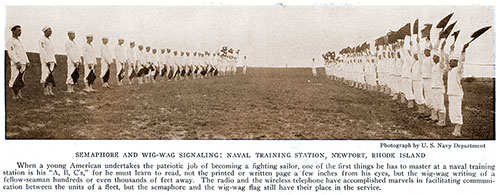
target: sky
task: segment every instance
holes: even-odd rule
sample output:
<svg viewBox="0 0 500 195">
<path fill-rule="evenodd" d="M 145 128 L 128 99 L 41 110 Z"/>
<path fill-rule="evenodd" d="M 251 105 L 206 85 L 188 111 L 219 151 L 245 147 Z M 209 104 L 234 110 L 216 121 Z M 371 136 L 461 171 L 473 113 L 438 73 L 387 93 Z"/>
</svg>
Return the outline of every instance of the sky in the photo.
<svg viewBox="0 0 500 195">
<path fill-rule="evenodd" d="M 101 37 L 106 36 L 110 38 L 110 45 L 114 46 L 119 38 L 125 38 L 126 42 L 133 40 L 138 44 L 150 45 L 154 48 L 169 48 L 186 51 L 214 51 L 225 45 L 240 49 L 242 54 L 247 56 L 249 66 L 293 67 L 310 66 L 312 58 L 320 59 L 323 52 L 330 51 L 337 51 L 347 46 L 355 46 L 367 41 L 373 45 L 374 40 L 392 30 L 396 30 L 407 23 L 419 19 L 421 27 L 426 23 L 436 24 L 440 19 L 453 12 L 455 13 L 450 22 L 458 21 L 455 30 L 461 30 L 457 43 L 457 47 L 470 40 L 469 36 L 476 30 L 482 27 L 490 25 L 494 27 L 470 45 L 466 63 L 488 66 L 494 65 L 495 43 L 495 9 L 491 6 L 349 6 L 335 5 L 305 6 L 270 5 L 266 6 L 10 6 L 6 6 L 5 36 L 11 36 L 8 26 L 15 23 L 22 25 L 23 32 L 21 39 L 27 51 L 38 51 L 37 40 L 43 36 L 41 29 L 48 24 L 53 28 L 52 40 L 57 53 L 64 53 L 64 44 L 67 39 L 66 31 L 75 30 L 77 45 L 83 45 L 86 34 L 92 33 L 94 37 L 94 44 L 101 43 Z M 431 32 L 436 38 L 438 29 L 433 28 Z"/>
</svg>

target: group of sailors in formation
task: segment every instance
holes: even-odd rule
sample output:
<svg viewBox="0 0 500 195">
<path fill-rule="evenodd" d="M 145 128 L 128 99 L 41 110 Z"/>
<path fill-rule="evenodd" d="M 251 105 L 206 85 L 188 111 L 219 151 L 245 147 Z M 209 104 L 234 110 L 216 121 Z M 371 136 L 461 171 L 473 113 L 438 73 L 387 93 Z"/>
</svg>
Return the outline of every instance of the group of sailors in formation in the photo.
<svg viewBox="0 0 500 195">
<path fill-rule="evenodd" d="M 377 91 L 390 95 L 392 100 L 399 101 L 411 109 L 416 102 L 417 112 L 426 115 L 431 120 L 436 121 L 438 126 L 446 126 L 446 109 L 444 100 L 446 94 L 449 101 L 449 118 L 454 127 L 453 136 L 461 136 L 461 127 L 463 123 L 462 110 L 461 112 L 463 93 L 461 82 L 463 76 L 466 51 L 469 44 L 465 44 L 460 51 L 455 51 L 455 42 L 450 47 L 449 52 L 445 52 L 446 39 L 440 39 L 432 45 L 429 39 L 412 43 L 408 37 L 404 40 L 385 47 L 373 53 L 368 49 L 364 51 L 344 54 L 337 58 L 331 58 L 325 59 L 326 74 L 333 80 L 340 81 L 352 87 L 369 91 Z M 443 76 L 447 72 L 447 86 L 444 85 Z"/>
<path fill-rule="evenodd" d="M 111 88 L 109 84 L 111 66 L 114 64 L 116 69 L 117 86 L 123 86 L 125 82 L 131 85 L 135 83 L 141 84 L 165 80 L 202 79 L 207 77 L 236 75 L 237 66 L 243 66 L 243 74 L 246 74 L 246 56 L 240 59 L 240 51 L 225 46 L 213 53 L 207 51 L 203 52 L 173 51 L 168 48 L 157 49 L 139 44 L 137 48 L 135 41 L 130 41 L 127 47 L 124 39 L 120 38 L 117 44 L 112 50 L 107 37 L 102 37 L 102 44 L 94 44 L 92 34 L 86 35 L 86 42 L 81 49 L 75 44 L 75 31 L 67 31 L 68 39 L 64 46 L 67 58 L 67 77 L 66 82 L 67 92 L 71 93 L 75 92 L 74 88 L 80 76 L 79 67 L 83 66 L 84 71 L 83 78 L 85 85 L 84 92 L 95 92 L 94 82 L 97 78 L 96 73 L 97 60 L 96 53 L 98 49 L 101 56 L 99 77 L 102 81 L 102 88 Z M 14 99 L 22 99 L 22 89 L 24 85 L 24 74 L 27 66 L 31 64 L 20 40 L 21 30 L 21 25 L 12 25 L 10 29 L 13 35 L 7 39 L 7 49 L 11 67 L 11 78 L 8 84 L 12 91 Z M 57 66 L 55 55 L 54 45 L 50 38 L 52 34 L 52 29 L 49 25 L 41 29 L 44 35 L 38 42 L 40 55 L 41 75 L 40 82 L 44 91 L 44 95 L 54 96 L 53 87 L 55 88 L 54 71 Z"/>
<path fill-rule="evenodd" d="M 412 42 L 408 37 L 403 41 L 384 46 L 373 54 L 369 49 L 359 52 L 344 53 L 339 57 L 325 58 L 326 74 L 334 80 L 341 81 L 350 86 L 364 90 L 379 91 L 390 95 L 393 100 L 398 100 L 409 108 L 413 108 L 415 102 L 418 108 L 417 112 L 424 114 L 430 110 L 429 119 L 436 121 L 438 126 L 446 126 L 446 109 L 443 101 L 446 94 L 449 101 L 449 117 L 455 128 L 452 134 L 456 136 L 461 136 L 463 90 L 460 82 L 463 76 L 465 56 L 468 43 L 464 45 L 461 51 L 455 51 L 455 42 L 450 47 L 449 53 L 444 51 L 446 40 L 439 38 L 435 44 L 431 44 L 428 38 L 422 41 L 417 40 Z M 93 42 L 93 34 L 86 35 L 86 42 L 81 49 L 74 43 L 75 31 L 67 31 L 68 39 L 65 45 L 67 60 L 67 92 L 75 92 L 74 87 L 78 80 L 80 74 L 78 70 L 80 66 L 84 67 L 83 79 L 85 84 L 84 92 L 94 92 L 94 82 L 96 78 L 96 67 L 97 63 L 96 50 L 100 51 L 101 57 L 99 78 L 102 79 L 102 88 L 110 88 L 109 82 L 111 65 L 115 64 L 117 82 L 119 86 L 124 85 L 124 79 L 130 85 L 134 83 L 142 84 L 165 80 L 202 79 L 207 77 L 232 75 L 236 75 L 236 66 L 241 63 L 243 67 L 243 74 L 246 74 L 246 56 L 239 58 L 239 52 L 225 46 L 213 53 L 207 51 L 203 52 L 173 51 L 168 48 L 157 49 L 150 46 L 138 45 L 137 49 L 134 41 L 130 41 L 127 47 L 124 39 L 118 39 L 118 43 L 112 51 L 107 37 L 102 37 L 102 45 L 97 46 Z M 13 35 L 7 39 L 7 49 L 10 60 L 11 70 L 11 78 L 9 83 L 14 99 L 23 99 L 21 91 L 24 86 L 24 74 L 27 66 L 30 62 L 19 38 L 21 34 L 21 25 L 13 25 L 10 29 Z M 41 83 L 44 90 L 44 94 L 54 96 L 53 87 L 55 86 L 54 75 L 56 64 L 54 45 L 50 38 L 53 30 L 48 26 L 42 29 L 44 35 L 39 41 L 41 72 Z M 315 58 L 313 58 L 312 76 L 316 76 Z M 447 86 L 444 85 L 443 76 L 446 72 L 448 76 Z"/>
</svg>

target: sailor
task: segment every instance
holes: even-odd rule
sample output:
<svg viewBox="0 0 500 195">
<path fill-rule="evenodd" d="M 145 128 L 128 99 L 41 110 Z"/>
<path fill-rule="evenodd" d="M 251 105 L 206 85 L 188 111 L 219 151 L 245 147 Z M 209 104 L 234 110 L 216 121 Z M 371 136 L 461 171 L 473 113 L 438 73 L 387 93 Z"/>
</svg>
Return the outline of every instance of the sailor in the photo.
<svg viewBox="0 0 500 195">
<path fill-rule="evenodd" d="M 198 52 L 198 55 L 197 60 L 195 64 L 196 73 L 195 78 L 198 78 L 203 79 L 203 77 L 206 72 L 205 72 L 209 57 L 207 56 L 207 52 L 204 54 L 200 52 Z"/>
<path fill-rule="evenodd" d="M 205 55 L 203 55 L 204 66 L 200 67 L 199 75 L 199 79 L 200 78 L 208 77 L 207 76 L 208 71 L 212 65 L 212 58 L 210 54 L 211 53 L 207 51 L 206 50 Z"/>
<path fill-rule="evenodd" d="M 198 56 L 193 56 L 193 79 L 196 78 L 201 78 L 201 72 L 203 71 L 203 67 L 201 66 L 204 59 L 200 54 L 202 53 L 198 53 Z M 197 53 L 196 51 L 195 53 Z"/>
<path fill-rule="evenodd" d="M 172 74 L 171 72 L 172 76 L 171 79 L 176 80 L 177 80 L 177 76 L 176 78 L 177 74 L 176 76 L 178 70 L 177 67 L 177 59 L 178 61 L 177 57 L 178 59 L 177 55 L 177 51 L 174 51 L 173 53 L 174 55 L 172 57 L 172 66 L 171 70 Z"/>
<path fill-rule="evenodd" d="M 152 82 L 156 82 L 156 79 L 159 74 L 160 66 L 160 59 L 156 48 L 154 48 L 153 50 L 152 48 L 151 58 L 152 64 L 151 75 L 150 73 Z"/>
<path fill-rule="evenodd" d="M 241 62 L 243 65 L 243 75 L 246 75 L 247 73 L 247 56 L 243 56 L 243 61 Z"/>
<path fill-rule="evenodd" d="M 203 53 L 199 52 L 198 56 L 198 60 L 196 64 L 197 73 L 195 77 L 203 79 L 203 77 L 201 73 L 204 72 L 205 69 L 208 63 L 208 58 L 206 50 L 205 53 Z"/>
<path fill-rule="evenodd" d="M 137 75 L 137 60 L 135 52 L 135 43 L 136 42 L 132 41 L 128 44 L 130 45 L 127 49 L 127 59 L 126 57 L 128 72 L 129 85 L 131 85 L 133 84 L 133 80 Z"/>
<path fill-rule="evenodd" d="M 202 52 L 198 52 L 198 61 L 196 65 L 197 73 L 197 78 L 201 78 L 202 79 L 207 76 L 207 68 L 211 63 L 212 58 L 210 56 L 208 51 L 205 51 L 204 55 Z"/>
<path fill-rule="evenodd" d="M 9 81 L 9 86 L 13 93 L 13 99 L 22 99 L 23 97 L 21 91 L 24 86 L 24 74 L 27 66 L 30 62 L 28 58 L 25 50 L 19 38 L 21 35 L 21 26 L 16 24 L 10 27 L 11 32 L 12 36 L 7 39 L 6 43 L 6 47 L 10 61 L 11 77 Z"/>
<path fill-rule="evenodd" d="M 192 67 L 193 71 L 192 78 L 193 80 L 196 79 L 196 78 L 200 71 L 200 64 L 199 64 L 201 60 L 201 55 L 199 56 L 198 57 L 198 52 L 193 52 L 192 61 Z"/>
<path fill-rule="evenodd" d="M 431 85 L 432 65 L 431 48 L 430 39 L 426 39 L 425 42 L 425 46 L 424 53 L 422 61 L 422 71 L 423 87 L 425 103 L 426 107 L 430 109 L 432 108 L 432 102 L 431 93 L 432 88 Z M 434 112 L 431 112 L 431 116 L 432 114 Z"/>
<path fill-rule="evenodd" d="M 146 70 L 144 78 L 146 83 L 151 83 L 153 79 L 154 72 L 153 61 L 153 55 L 151 51 L 151 47 L 150 46 L 146 46 L 145 56 L 146 62 Z"/>
<path fill-rule="evenodd" d="M 242 63 L 239 61 L 242 61 L 238 58 L 240 58 L 239 53 L 240 55 L 240 51 L 238 48 L 235 53 L 234 60 L 232 68 L 233 75 L 236 75 L 237 69 L 237 65 L 241 65 L 238 63 Z"/>
<path fill-rule="evenodd" d="M 137 70 L 137 75 L 139 82 L 139 84 L 143 84 L 147 70 L 147 63 L 146 61 L 147 55 L 144 49 L 143 45 L 139 45 L 138 48 L 137 55 L 136 53 L 137 59 L 137 66 L 136 64 Z"/>
<path fill-rule="evenodd" d="M 395 85 L 397 84 L 395 80 L 396 80 L 396 76 L 395 72 L 397 64 L 393 48 L 389 49 L 387 65 L 386 70 L 387 84 L 387 88 L 386 93 L 390 95 L 391 96 L 393 100 L 397 100 L 397 95 L 396 97 L 397 91 Z"/>
<path fill-rule="evenodd" d="M 54 96 L 53 90 L 52 90 L 55 86 L 55 82 L 53 74 L 56 66 L 55 52 L 53 43 L 50 39 L 51 33 L 52 35 L 52 30 L 50 26 L 47 26 L 42 29 L 44 35 L 39 41 L 40 56 L 41 68 L 41 79 L 40 81 L 44 90 L 44 95 L 49 95 Z"/>
<path fill-rule="evenodd" d="M 188 77 L 189 76 L 190 76 L 192 72 L 192 57 L 190 56 L 190 52 L 186 52 L 186 54 L 184 58 L 184 63 L 185 73 L 184 77 L 187 81 Z"/>
<path fill-rule="evenodd" d="M 405 103 L 404 87 L 403 86 L 402 70 L 405 62 L 404 61 L 402 58 L 401 51 L 402 51 L 399 47 L 396 53 L 396 57 L 395 76 L 395 88 L 397 96 L 401 97 L 400 98 L 400 102 L 402 103 Z"/>
<path fill-rule="evenodd" d="M 366 74 L 366 79 L 368 86 L 368 90 L 371 91 L 375 91 L 376 89 L 377 84 L 376 81 L 376 76 L 375 61 L 375 57 L 373 56 L 369 56 L 368 59 L 367 65 L 365 70 Z"/>
<path fill-rule="evenodd" d="M 367 90 L 366 73 L 366 65 L 368 62 L 367 58 L 366 57 L 367 54 L 366 53 L 362 53 L 359 60 L 360 60 L 360 64 L 359 69 L 360 74 L 359 77 L 361 84 L 360 88 L 363 90 Z"/>
<path fill-rule="evenodd" d="M 463 91 L 461 83 L 461 79 L 463 78 L 464 66 L 465 59 L 466 55 L 466 50 L 470 43 L 464 44 L 460 57 L 454 50 L 454 44 L 451 46 L 448 64 L 447 92 L 449 105 L 449 117 L 451 122 L 454 126 L 453 136 L 461 136 L 461 127 L 463 123 L 462 109 Z"/>
<path fill-rule="evenodd" d="M 315 59 L 316 58 L 312 58 L 311 68 L 312 70 L 312 76 L 315 77 L 317 76 L 316 64 Z"/>
<path fill-rule="evenodd" d="M 198 78 L 203 79 L 202 72 L 204 73 L 205 68 L 207 64 L 207 59 L 206 52 L 204 55 L 202 52 L 198 52 L 198 55 L 196 61 L 193 63 L 195 64 L 194 68 L 196 69 L 196 74 L 192 76 L 195 78 Z"/>
<path fill-rule="evenodd" d="M 203 79 L 204 78 L 209 76 L 209 71 L 212 69 L 213 65 L 213 59 L 214 59 L 210 52 L 206 51 L 205 55 L 202 56 L 204 60 L 204 66 L 202 67 L 201 68 L 200 76 L 199 77 Z"/>
<path fill-rule="evenodd" d="M 95 70 L 96 58 L 95 51 L 92 44 L 91 44 L 93 40 L 93 36 L 92 34 L 88 34 L 87 36 L 86 34 L 86 44 L 84 44 L 83 49 L 84 69 L 84 82 L 86 87 L 85 87 L 84 91 L 87 92 L 96 92 L 95 88 L 94 90 L 93 88 L 93 84 L 95 80 L 96 76 L 95 75 Z"/>
<path fill-rule="evenodd" d="M 176 81 L 177 81 L 179 77 L 180 67 L 179 69 L 180 65 L 180 59 L 178 55 L 178 51 L 174 51 L 173 54 L 174 54 L 173 59 L 173 63 L 172 76 L 173 74 L 172 78 Z"/>
<path fill-rule="evenodd" d="M 161 52 L 159 57 L 160 59 L 160 75 L 164 81 L 166 75 L 167 69 L 167 54 L 165 53 L 165 49 L 161 49 L 160 52 Z"/>
<path fill-rule="evenodd" d="M 419 42 L 419 38 L 417 36 L 417 43 L 414 44 L 412 53 L 415 60 L 412 66 L 412 71 L 411 75 L 413 92 L 415 97 L 415 101 L 417 104 L 417 112 L 421 114 L 425 113 L 425 100 L 423 94 L 423 88 L 422 67 L 422 63 L 423 56 L 421 51 Z"/>
<path fill-rule="evenodd" d="M 413 102 L 415 99 L 412 88 L 412 77 L 411 79 L 412 73 L 412 66 L 415 62 L 416 59 L 414 57 L 411 53 L 407 46 L 406 45 L 403 49 L 402 53 L 404 57 L 405 61 L 402 68 L 402 74 L 401 72 L 402 77 L 404 94 L 405 94 L 405 98 L 408 104 L 407 108 L 413 108 L 414 106 Z M 407 43 L 409 42 L 405 40 L 406 44 Z"/>
<path fill-rule="evenodd" d="M 386 58 L 385 58 L 383 66 L 384 66 L 383 71 L 384 79 L 383 92 L 388 95 L 392 94 L 389 86 L 391 85 L 391 80 L 390 72 L 394 62 L 392 57 L 392 52 L 389 46 L 388 45 L 386 52 Z"/>
<path fill-rule="evenodd" d="M 444 102 L 444 94 L 445 92 L 443 76 L 446 67 L 444 51 L 443 50 L 446 43 L 445 40 L 439 50 L 440 38 L 436 44 L 436 47 L 433 47 L 431 51 L 432 58 L 431 81 L 431 91 L 430 95 L 432 107 L 431 116 L 431 120 L 438 121 L 437 124 L 439 126 L 446 126 L 446 110 Z"/>
<path fill-rule="evenodd" d="M 352 83 L 352 87 L 355 87 L 355 89 L 358 85 L 358 64 L 357 53 L 353 53 L 352 58 L 351 56 L 352 61 L 350 69 L 349 69 L 351 74 L 350 79 Z"/>
<path fill-rule="evenodd" d="M 377 64 L 378 78 L 378 83 L 380 90 L 378 91 L 382 92 L 385 92 L 386 88 L 386 69 L 387 55 L 386 57 L 387 51 L 385 47 L 382 51 L 382 56 L 379 57 L 379 60 Z"/>
<path fill-rule="evenodd" d="M 116 60 L 117 82 L 119 87 L 123 85 L 123 82 L 122 81 L 125 76 L 125 65 L 127 61 L 124 48 L 124 40 L 123 38 L 119 38 L 118 41 L 118 45 L 116 45 L 114 49 Z"/>
<path fill-rule="evenodd" d="M 103 82 L 102 87 L 110 89 L 111 88 L 109 85 L 110 71 L 110 67 L 113 62 L 113 58 L 111 50 L 108 45 L 108 39 L 107 37 L 103 37 L 102 40 L 102 44 L 103 44 L 100 50 L 101 56 L 101 72 L 100 76 Z"/>
<path fill-rule="evenodd" d="M 68 31 L 67 33 L 69 40 L 65 43 L 65 47 L 67 59 L 67 78 L 66 82 L 67 86 L 67 91 L 65 92 L 71 93 L 75 92 L 74 90 L 74 86 L 75 86 L 78 80 L 79 74 L 78 70 L 80 65 L 81 65 L 81 57 L 80 52 L 74 41 L 75 37 L 75 32 L 73 31 Z"/>
<path fill-rule="evenodd" d="M 167 66 L 166 74 L 169 82 L 170 80 L 171 82 L 172 77 L 173 73 L 172 75 L 173 65 L 174 65 L 173 62 L 173 53 L 172 55 L 171 50 L 172 49 L 168 48 L 166 50 L 167 54 L 165 55 L 167 56 L 166 61 L 167 65 L 166 68 Z"/>
<path fill-rule="evenodd" d="M 197 66 L 196 65 L 196 62 L 193 56 L 189 54 L 191 53 L 189 52 L 187 52 L 187 57 L 186 55 L 187 60 L 186 64 L 187 72 L 186 76 L 195 76 L 193 67 Z"/>
<path fill-rule="evenodd" d="M 228 51 L 228 55 L 226 59 L 226 73 L 227 75 L 231 75 L 232 73 L 232 65 L 233 65 L 232 63 L 234 55 L 233 54 L 233 50 L 231 47 Z"/>
<path fill-rule="evenodd" d="M 198 71 L 197 77 L 203 79 L 207 72 L 207 67 L 210 62 L 209 62 L 211 59 L 209 55 L 208 51 L 205 51 L 205 54 L 203 54 L 200 52 L 198 56 L 198 61 L 197 65 Z"/>
<path fill-rule="evenodd" d="M 179 72 L 178 76 L 180 77 L 180 80 L 183 80 L 186 74 L 186 70 L 185 67 L 186 63 L 186 59 L 184 53 L 185 55 L 184 51 L 180 51 L 180 57 L 179 55 L 177 63 Z"/>
<path fill-rule="evenodd" d="M 221 61 L 220 65 L 221 63 L 222 76 L 226 76 L 227 64 L 227 58 L 228 56 L 227 49 L 225 51 L 223 47 L 223 49 L 221 52 L 222 52 L 220 56 L 221 56 Z"/>
<path fill-rule="evenodd" d="M 205 76 L 206 77 L 214 76 L 218 65 L 217 64 L 217 58 L 218 60 L 217 53 L 215 52 L 210 54 L 212 55 L 209 58 L 209 60 L 210 66 L 208 70 L 206 70 L 207 72 Z"/>
</svg>

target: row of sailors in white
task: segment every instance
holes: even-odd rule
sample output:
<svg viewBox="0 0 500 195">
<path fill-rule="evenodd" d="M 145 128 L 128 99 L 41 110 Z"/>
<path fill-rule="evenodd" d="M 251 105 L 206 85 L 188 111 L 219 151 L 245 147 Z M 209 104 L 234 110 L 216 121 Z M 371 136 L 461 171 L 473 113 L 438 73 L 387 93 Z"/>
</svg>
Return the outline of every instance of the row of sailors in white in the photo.
<svg viewBox="0 0 500 195">
<path fill-rule="evenodd" d="M 161 49 L 161 53 L 157 53 L 155 48 L 151 53 L 148 46 L 145 51 L 140 44 L 137 51 L 134 50 L 134 45 L 133 41 L 127 51 L 128 56 L 127 60 L 133 69 L 137 70 L 141 68 L 148 68 L 152 67 L 157 70 L 162 70 L 166 68 L 165 74 L 173 73 L 176 80 L 181 77 L 176 73 L 181 70 L 188 71 L 198 71 L 193 74 L 193 78 L 203 78 L 201 75 L 201 70 L 204 69 L 214 68 L 222 71 L 222 73 L 231 72 L 236 73 L 236 57 L 232 56 L 222 56 L 218 53 L 212 55 L 208 52 L 203 53 L 194 51 L 192 56 L 190 52 L 178 51 L 171 52 L 171 50 L 167 49 L 165 54 L 165 49 Z M 132 69 L 129 69 L 129 77 L 132 73 Z"/>
<path fill-rule="evenodd" d="M 421 66 L 420 61 L 416 61 L 414 57 L 410 57 L 410 53 L 402 52 L 400 48 L 396 51 L 390 52 L 384 49 L 381 53 L 374 56 L 368 55 L 364 55 L 344 56 L 344 63 L 340 63 L 340 66 L 334 66 L 331 71 L 334 75 L 342 74 L 338 76 L 354 82 L 352 85 L 361 84 L 358 86 L 363 87 L 367 85 L 372 87 L 383 86 L 380 88 L 383 92 L 390 93 L 393 99 L 397 99 L 397 94 L 402 92 L 405 96 L 405 98 L 409 103 L 409 107 L 412 107 L 412 100 L 416 100 L 417 104 L 422 105 L 426 102 L 422 93 L 417 93 L 417 97 L 413 92 L 413 87 L 418 91 L 422 91 L 420 88 L 422 79 Z M 418 56 L 421 54 L 414 51 L 412 53 Z"/>
<path fill-rule="evenodd" d="M 181 56 L 176 58 L 177 52 L 172 56 L 169 49 L 166 55 L 163 48 L 162 53 L 158 55 L 155 48 L 151 53 L 148 45 L 145 52 L 140 44 L 138 52 L 134 51 L 135 43 L 132 41 L 125 55 L 124 43 L 124 39 L 120 39 L 114 49 L 114 53 L 116 57 L 116 70 L 118 81 L 118 85 L 122 85 L 122 80 L 124 76 L 125 63 L 128 62 L 129 66 L 128 76 L 131 76 L 135 69 L 136 73 L 141 68 L 147 68 L 155 71 L 149 71 L 149 75 L 145 75 L 146 82 L 154 81 L 153 77 L 156 73 L 156 70 L 162 70 L 167 66 L 167 75 L 172 68 L 175 73 L 181 68 L 195 70 L 200 69 L 216 65 L 215 56 L 210 57 L 210 53 L 206 52 L 207 57 L 201 57 L 204 55 L 194 55 L 190 58 L 188 51 L 184 57 L 184 52 L 181 52 Z M 47 66 L 41 66 L 42 70 L 41 83 L 45 84 L 47 89 L 45 94 L 53 95 L 52 88 L 53 85 L 46 85 L 46 80 L 55 68 L 55 54 L 53 45 L 49 38 L 52 32 L 50 27 L 46 27 L 42 30 L 46 35 L 39 41 L 41 60 L 42 64 L 47 64 Z M 74 92 L 73 87 L 76 81 L 71 78 L 71 74 L 75 71 L 77 66 L 81 63 L 78 53 L 78 48 L 74 42 L 75 34 L 72 30 L 68 32 L 69 39 L 65 45 L 65 47 L 68 57 L 68 78 L 66 82 L 68 86 L 68 92 Z M 108 37 L 103 37 L 100 49 L 101 59 L 101 72 L 100 76 L 103 80 L 103 87 L 110 88 L 108 83 L 110 75 L 109 67 L 113 62 L 113 54 L 108 45 Z M 91 71 L 95 69 L 96 61 L 96 55 L 92 43 L 93 39 L 93 35 L 86 35 L 87 41 L 83 48 L 83 53 L 85 65 L 85 73 L 84 78 L 87 78 Z M 219 68 L 223 73 L 232 71 L 234 75 L 236 71 L 236 61 L 237 57 L 232 56 L 220 57 L 221 62 Z M 86 87 L 85 91 L 95 91 L 93 88 L 93 83 L 86 80 Z M 197 74 L 193 74 L 193 79 L 197 76 L 201 79 L 200 70 Z M 142 84 L 142 78 L 138 81 Z M 180 76 L 176 75 L 175 80 Z"/>
<path fill-rule="evenodd" d="M 107 37 L 103 37 L 100 49 L 101 59 L 101 71 L 100 76 L 103 81 L 103 87 L 110 88 L 108 83 L 110 75 L 110 66 L 113 62 L 113 53 L 116 58 L 116 70 L 119 85 L 122 85 L 122 81 L 125 71 L 125 65 L 128 64 L 128 76 L 131 76 L 134 71 L 138 72 L 140 68 L 150 68 L 156 70 L 145 76 L 147 80 L 151 81 L 157 70 L 166 70 L 165 74 L 169 74 L 171 70 L 175 73 L 182 68 L 186 71 L 193 70 L 191 71 L 212 68 L 221 70 L 223 74 L 230 73 L 236 74 L 236 66 L 238 63 L 238 55 L 221 55 L 221 53 L 210 55 L 210 53 L 201 54 L 195 53 L 192 57 L 187 51 L 185 56 L 183 51 L 179 57 L 177 50 L 172 56 L 169 48 L 165 54 L 165 49 L 161 49 L 161 54 L 158 54 L 154 48 L 151 53 L 149 45 L 144 52 L 142 44 L 137 52 L 134 50 L 135 44 L 132 40 L 125 53 L 124 39 L 120 39 L 115 47 L 113 52 L 109 46 Z M 8 54 L 11 60 L 11 78 L 9 82 L 9 86 L 13 91 L 15 99 L 22 98 L 21 88 L 25 85 L 21 82 L 23 86 L 14 86 L 19 75 L 24 82 L 24 72 L 29 62 L 25 51 L 19 39 L 21 32 L 20 24 L 11 26 L 12 36 L 7 39 L 7 46 Z M 41 81 L 45 95 L 54 95 L 52 89 L 55 85 L 53 72 L 56 67 L 55 53 L 54 46 L 50 38 L 52 31 L 51 26 L 47 26 L 42 29 L 44 35 L 39 41 L 41 68 Z M 74 41 L 75 37 L 74 31 L 68 31 L 68 40 L 65 44 L 65 48 L 67 56 L 68 71 L 66 83 L 68 86 L 68 92 L 74 92 L 74 86 L 78 78 L 72 75 L 78 70 L 78 66 L 82 64 L 80 57 L 80 52 Z M 95 50 L 93 44 L 93 35 L 86 35 L 87 40 L 83 47 L 84 71 L 85 91 L 95 91 L 93 88 L 93 80 L 88 80 L 89 74 L 94 71 L 97 63 Z M 197 71 L 192 78 L 202 78 L 200 74 L 201 71 Z M 180 75 L 175 75 L 176 80 Z"/>
<path fill-rule="evenodd" d="M 135 44 L 133 40 L 125 53 L 124 50 L 123 39 L 119 39 L 119 43 L 114 49 L 117 62 L 117 77 L 121 86 L 126 62 L 129 66 L 127 75 L 130 77 L 135 70 L 136 74 L 142 68 L 153 69 L 143 78 L 139 77 L 139 83 L 145 82 L 154 82 L 154 76 L 157 70 L 163 70 L 165 67 L 167 76 L 172 71 L 176 80 L 181 76 L 176 71 L 183 69 L 186 71 L 193 70 L 200 70 L 204 68 L 212 67 L 222 71 L 222 73 L 231 72 L 235 75 L 236 69 L 237 57 L 233 56 L 228 56 L 224 57 L 219 55 L 211 55 L 207 52 L 204 54 L 190 56 L 188 52 L 180 52 L 174 51 L 172 55 L 171 49 L 167 49 L 167 53 L 164 53 L 165 49 L 162 49 L 159 55 L 155 49 L 152 50 L 148 45 L 145 50 L 143 46 L 139 45 L 138 50 L 135 50 Z M 103 45 L 100 49 L 102 58 L 101 77 L 103 80 L 103 87 L 109 88 L 108 80 L 109 78 L 109 66 L 112 62 L 113 56 L 107 43 L 108 39 L 103 37 Z M 95 67 L 96 62 L 95 58 L 95 54 L 92 43 L 92 35 L 87 35 L 87 42 L 84 47 L 84 55 L 85 67 L 85 79 Z M 199 71 L 193 74 L 193 78 L 202 78 Z M 89 83 L 89 87 L 87 91 L 94 91 L 91 83 Z M 68 70 L 68 85 L 71 85 L 70 76 Z M 69 43 L 75 45 L 71 39 Z M 68 67 L 69 71 L 73 67 Z M 131 85 L 131 78 L 129 82 Z"/>
<path fill-rule="evenodd" d="M 12 36 L 7 39 L 6 47 L 8 52 L 9 57 L 11 60 L 11 78 L 9 82 L 9 86 L 13 92 L 13 99 L 18 99 L 23 98 L 21 91 L 24 86 L 24 75 L 26 67 L 29 63 L 25 49 L 19 39 L 21 32 L 21 25 L 12 25 L 11 28 Z M 52 31 L 51 27 L 47 26 L 42 29 L 43 37 L 39 39 L 38 43 L 40 52 L 41 77 L 40 81 L 44 90 L 44 95 L 54 95 L 52 90 L 55 85 L 53 74 L 53 72 L 56 67 L 56 63 L 54 46 L 50 38 Z"/>
<path fill-rule="evenodd" d="M 224 54 L 221 52 L 220 53 L 219 51 L 218 56 L 220 56 L 218 63 L 219 63 L 219 70 L 222 70 L 222 75 L 229 75 L 231 74 L 235 75 L 236 73 L 236 67 L 241 60 L 239 58 L 239 54 L 234 54 L 230 53 Z"/>
<path fill-rule="evenodd" d="M 398 94 L 404 94 L 403 103 L 405 98 L 411 108 L 414 100 L 419 107 L 419 111 L 423 113 L 423 104 L 431 109 L 431 119 L 438 120 L 437 126 L 445 126 L 446 109 L 444 103 L 444 97 L 445 91 L 443 79 L 444 72 L 448 71 L 448 80 L 447 93 L 449 100 L 449 115 L 451 122 L 456 126 L 453 135 L 460 135 L 460 130 L 462 123 L 461 106 L 463 91 L 460 82 L 463 72 L 463 64 L 465 60 L 465 50 L 469 45 L 464 46 L 464 50 L 460 58 L 454 52 L 454 45 L 450 49 L 450 54 L 445 54 L 444 50 L 444 42 L 439 50 L 440 40 L 433 47 L 428 40 L 424 41 L 425 47 L 422 54 L 419 44 L 415 44 L 411 49 L 407 46 L 389 52 L 385 50 L 378 57 L 366 55 L 343 55 L 341 61 L 327 61 L 327 74 L 350 81 L 351 86 L 355 86 L 358 82 L 360 87 L 368 85 L 372 87 L 381 86 L 387 86 L 394 100 L 397 100 Z M 456 66 L 450 65 L 451 61 L 455 61 Z"/>
</svg>

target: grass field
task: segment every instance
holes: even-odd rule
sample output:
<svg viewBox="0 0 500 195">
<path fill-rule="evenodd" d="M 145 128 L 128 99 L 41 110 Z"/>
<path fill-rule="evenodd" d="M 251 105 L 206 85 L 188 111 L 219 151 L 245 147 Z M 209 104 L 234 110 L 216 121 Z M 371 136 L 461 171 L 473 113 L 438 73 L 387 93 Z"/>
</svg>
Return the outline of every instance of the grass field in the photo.
<svg viewBox="0 0 500 195">
<path fill-rule="evenodd" d="M 13 139 L 457 139 L 451 136 L 452 126 L 441 128 L 426 120 L 382 94 L 357 90 L 326 78 L 322 69 L 319 77 L 311 78 L 310 69 L 249 68 L 247 75 L 240 75 L 199 80 L 187 80 L 118 87 L 108 90 L 100 88 L 101 80 L 97 81 L 98 93 L 87 94 L 82 92 L 74 94 L 62 93 L 65 89 L 66 69 L 65 56 L 57 56 L 59 66 L 55 72 L 56 82 L 56 97 L 43 97 L 40 83 L 40 65 L 33 66 L 28 69 L 25 77 L 27 85 L 24 91 L 25 100 L 12 100 L 10 91 L 6 90 L 6 139 Z M 463 82 L 464 91 L 463 112 L 464 118 L 463 135 L 460 139 L 495 139 L 494 118 L 494 82 Z M 10 76 L 10 66 L 6 66 L 5 89 Z M 37 63 L 37 54 L 29 54 L 31 61 Z M 79 78 L 78 91 L 83 88 L 83 78 Z M 110 84 L 116 87 L 116 78 L 112 77 Z M 115 71 L 112 65 L 112 76 Z"/>
</svg>

